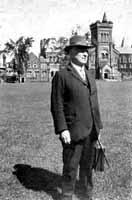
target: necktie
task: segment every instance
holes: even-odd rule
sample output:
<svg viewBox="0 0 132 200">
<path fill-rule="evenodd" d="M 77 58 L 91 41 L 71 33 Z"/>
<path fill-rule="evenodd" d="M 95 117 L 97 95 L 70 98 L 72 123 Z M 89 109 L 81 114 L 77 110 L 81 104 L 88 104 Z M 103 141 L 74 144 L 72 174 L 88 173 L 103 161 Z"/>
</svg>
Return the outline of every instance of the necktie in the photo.
<svg viewBox="0 0 132 200">
<path fill-rule="evenodd" d="M 86 79 L 85 71 L 83 67 L 80 69 L 80 74 L 82 79 L 85 81 Z"/>
</svg>

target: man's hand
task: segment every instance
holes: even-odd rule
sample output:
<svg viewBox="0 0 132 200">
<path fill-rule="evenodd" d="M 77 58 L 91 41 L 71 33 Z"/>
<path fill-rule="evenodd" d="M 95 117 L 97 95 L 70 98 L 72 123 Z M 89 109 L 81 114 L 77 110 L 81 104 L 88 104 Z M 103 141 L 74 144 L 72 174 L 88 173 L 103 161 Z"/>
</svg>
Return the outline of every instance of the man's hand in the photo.
<svg viewBox="0 0 132 200">
<path fill-rule="evenodd" d="M 69 130 L 65 130 L 61 132 L 61 137 L 64 143 L 69 144 L 71 143 L 71 138 Z"/>
</svg>

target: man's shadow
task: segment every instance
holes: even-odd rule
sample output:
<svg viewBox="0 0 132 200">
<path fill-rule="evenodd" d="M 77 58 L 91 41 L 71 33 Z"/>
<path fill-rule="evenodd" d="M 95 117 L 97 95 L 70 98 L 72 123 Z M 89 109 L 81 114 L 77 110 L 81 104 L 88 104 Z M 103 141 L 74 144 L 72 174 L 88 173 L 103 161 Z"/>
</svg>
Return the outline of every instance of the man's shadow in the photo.
<svg viewBox="0 0 132 200">
<path fill-rule="evenodd" d="M 61 176 L 52 172 L 49 171 L 45 169 L 33 167 L 29 165 L 21 164 L 17 164 L 14 166 L 14 170 L 13 173 L 24 187 L 28 189 L 31 189 L 35 191 L 44 191 L 48 194 L 51 195 L 54 200 L 59 200 L 60 198 L 60 194 L 59 190 L 56 189 L 61 187 Z"/>
</svg>

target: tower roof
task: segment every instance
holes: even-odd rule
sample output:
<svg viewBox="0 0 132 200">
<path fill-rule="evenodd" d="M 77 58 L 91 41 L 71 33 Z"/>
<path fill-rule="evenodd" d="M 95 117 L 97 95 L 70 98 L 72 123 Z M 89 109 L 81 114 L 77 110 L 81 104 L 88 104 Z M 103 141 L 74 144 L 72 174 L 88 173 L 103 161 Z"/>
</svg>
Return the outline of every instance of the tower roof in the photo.
<svg viewBox="0 0 132 200">
<path fill-rule="evenodd" d="M 106 23 L 107 21 L 106 13 L 104 11 L 103 20 L 102 18 L 102 23 Z"/>
<path fill-rule="evenodd" d="M 121 44 L 121 47 L 124 47 L 125 38 L 123 37 Z"/>
</svg>

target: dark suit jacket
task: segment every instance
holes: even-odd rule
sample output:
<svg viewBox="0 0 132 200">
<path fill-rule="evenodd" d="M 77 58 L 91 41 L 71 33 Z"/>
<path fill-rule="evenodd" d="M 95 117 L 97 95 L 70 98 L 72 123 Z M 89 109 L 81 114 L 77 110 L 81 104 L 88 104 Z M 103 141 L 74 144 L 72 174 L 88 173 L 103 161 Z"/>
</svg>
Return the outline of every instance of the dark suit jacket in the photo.
<svg viewBox="0 0 132 200">
<path fill-rule="evenodd" d="M 60 134 L 63 130 L 67 130 L 66 129 L 70 131 L 72 141 L 78 141 L 87 137 L 90 133 L 94 123 L 97 133 L 99 133 L 99 131 L 102 127 L 102 124 L 100 116 L 98 101 L 97 94 L 97 90 L 95 80 L 90 74 L 88 70 L 86 70 L 86 76 L 88 81 L 84 82 L 74 68 L 69 64 L 66 68 L 61 70 L 57 72 L 56 73 L 52 81 L 51 102 L 51 111 L 53 118 L 54 123 L 55 131 L 56 134 Z"/>
</svg>

